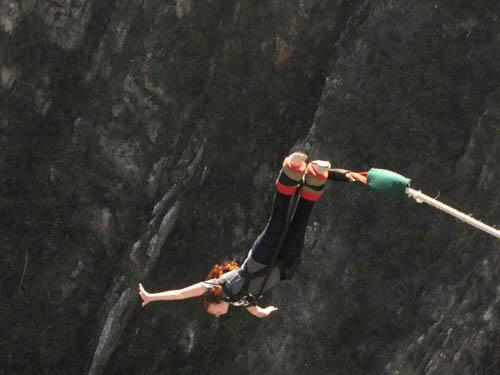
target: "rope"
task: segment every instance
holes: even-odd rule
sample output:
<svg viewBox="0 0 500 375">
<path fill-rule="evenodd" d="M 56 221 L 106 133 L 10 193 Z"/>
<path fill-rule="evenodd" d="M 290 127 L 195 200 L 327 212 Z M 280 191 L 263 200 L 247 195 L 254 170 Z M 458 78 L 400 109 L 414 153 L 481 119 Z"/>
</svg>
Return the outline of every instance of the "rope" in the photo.
<svg viewBox="0 0 500 375">
<path fill-rule="evenodd" d="M 420 191 L 417 191 L 408 187 L 405 192 L 411 197 L 418 203 L 426 203 L 438 209 L 451 215 L 460 220 L 495 237 L 500 239 L 500 231 L 477 220 L 466 214 L 455 209 L 432 198 L 424 194 Z"/>
</svg>

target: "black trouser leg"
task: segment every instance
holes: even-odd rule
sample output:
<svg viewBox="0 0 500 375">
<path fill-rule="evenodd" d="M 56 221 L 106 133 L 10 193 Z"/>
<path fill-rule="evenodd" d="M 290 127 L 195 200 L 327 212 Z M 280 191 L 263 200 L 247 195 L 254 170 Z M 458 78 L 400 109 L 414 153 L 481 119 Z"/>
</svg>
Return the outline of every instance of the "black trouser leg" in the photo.
<svg viewBox="0 0 500 375">
<path fill-rule="evenodd" d="M 291 197 L 280 193 L 276 191 L 273 201 L 273 205 L 270 218 L 264 230 L 257 238 L 252 247 L 253 253 L 252 258 L 261 264 L 269 264 L 274 254 L 277 249 L 278 243 L 285 228 L 287 213 Z"/>
<path fill-rule="evenodd" d="M 304 243 L 306 229 L 311 215 L 314 204 L 314 202 L 303 199 L 300 199 L 296 209 L 286 237 L 282 248 L 280 252 L 280 258 L 284 259 L 286 268 L 290 268 L 296 260 L 300 257 Z"/>
</svg>

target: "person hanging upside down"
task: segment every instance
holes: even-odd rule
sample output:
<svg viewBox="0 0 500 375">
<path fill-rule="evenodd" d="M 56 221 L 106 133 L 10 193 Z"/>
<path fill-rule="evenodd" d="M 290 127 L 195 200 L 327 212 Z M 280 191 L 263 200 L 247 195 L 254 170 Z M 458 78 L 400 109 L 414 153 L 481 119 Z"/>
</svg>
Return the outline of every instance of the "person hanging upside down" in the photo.
<svg viewBox="0 0 500 375">
<path fill-rule="evenodd" d="M 139 294 L 142 299 L 142 306 L 155 301 L 179 300 L 196 297 L 201 297 L 204 309 L 208 313 L 217 317 L 227 313 L 230 305 L 245 307 L 248 312 L 260 318 L 266 317 L 278 309 L 274 306 L 262 307 L 258 306 L 257 301 L 261 294 L 277 285 L 280 280 L 290 280 L 299 262 L 309 219 L 315 202 L 321 197 L 323 189 L 328 179 L 343 181 L 354 181 L 348 170 L 332 169 L 328 161 L 317 160 L 306 164 L 307 154 L 296 152 L 286 157 L 275 184 L 276 189 L 270 218 L 262 233 L 258 236 L 241 267 L 234 261 L 228 261 L 220 265 L 214 265 L 206 280 L 179 290 L 172 290 L 156 293 L 149 293 L 139 283 Z M 287 222 L 287 213 L 291 200 L 298 188 L 300 197 L 291 221 Z M 285 238 L 281 237 L 289 224 Z M 279 250 L 277 258 L 273 255 Z"/>
</svg>

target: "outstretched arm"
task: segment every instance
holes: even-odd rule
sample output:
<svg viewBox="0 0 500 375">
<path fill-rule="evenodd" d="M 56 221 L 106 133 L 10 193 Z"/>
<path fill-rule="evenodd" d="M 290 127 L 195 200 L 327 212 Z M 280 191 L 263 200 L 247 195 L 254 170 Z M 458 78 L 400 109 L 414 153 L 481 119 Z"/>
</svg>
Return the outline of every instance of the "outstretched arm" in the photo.
<svg viewBox="0 0 500 375">
<path fill-rule="evenodd" d="M 140 283 L 138 287 L 139 289 L 139 294 L 143 300 L 142 307 L 146 306 L 148 303 L 158 301 L 179 300 L 191 298 L 203 295 L 205 293 L 206 289 L 201 282 L 182 289 L 176 290 L 171 290 L 165 291 L 158 293 L 148 293 Z"/>
<path fill-rule="evenodd" d="M 348 174 L 351 181 L 356 181 L 365 184 L 367 184 L 368 180 L 367 176 L 367 172 L 354 172 L 350 171 Z"/>
<path fill-rule="evenodd" d="M 365 184 L 367 183 L 366 172 L 360 172 L 362 173 L 354 172 L 349 170 L 338 168 L 329 169 L 329 180 L 348 182 L 352 182 L 357 181 Z"/>
<path fill-rule="evenodd" d="M 260 318 L 265 318 L 272 314 L 272 313 L 278 309 L 276 306 L 269 306 L 265 308 L 256 305 L 254 306 L 247 307 L 247 311 L 253 315 Z"/>
</svg>

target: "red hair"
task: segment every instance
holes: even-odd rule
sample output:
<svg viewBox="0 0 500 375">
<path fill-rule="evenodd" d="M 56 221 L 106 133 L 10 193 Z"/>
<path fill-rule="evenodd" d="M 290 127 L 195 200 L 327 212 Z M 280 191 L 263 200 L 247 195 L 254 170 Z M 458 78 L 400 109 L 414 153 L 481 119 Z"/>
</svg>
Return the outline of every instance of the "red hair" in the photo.
<svg viewBox="0 0 500 375">
<path fill-rule="evenodd" d="M 238 263 L 234 260 L 229 260 L 220 265 L 218 264 L 213 265 L 211 270 L 207 276 L 205 280 L 217 279 L 225 273 L 233 270 L 239 268 Z M 221 285 L 216 285 L 208 290 L 207 290 L 206 294 L 201 297 L 203 307 L 206 312 L 210 303 L 217 304 L 221 302 L 222 298 L 221 296 L 223 289 Z"/>
</svg>

